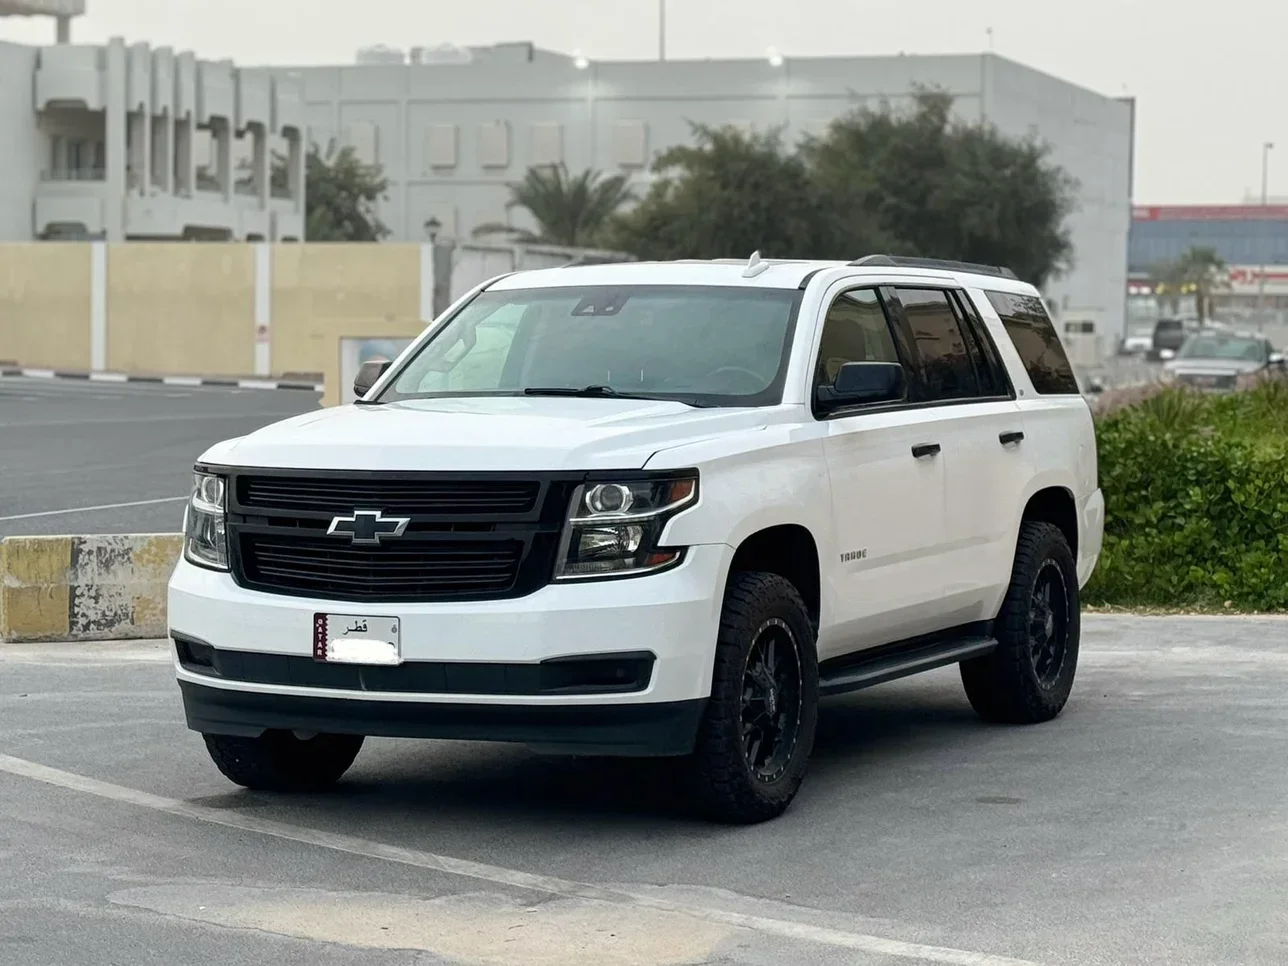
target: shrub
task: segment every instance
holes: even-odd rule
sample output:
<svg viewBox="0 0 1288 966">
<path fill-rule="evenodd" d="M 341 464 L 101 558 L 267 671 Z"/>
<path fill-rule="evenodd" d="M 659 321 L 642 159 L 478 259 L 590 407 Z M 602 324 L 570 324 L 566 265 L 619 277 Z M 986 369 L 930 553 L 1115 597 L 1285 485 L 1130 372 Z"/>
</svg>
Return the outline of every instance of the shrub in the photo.
<svg viewBox="0 0 1288 966">
<path fill-rule="evenodd" d="M 1098 421 L 1101 485 L 1106 497 L 1105 545 L 1097 571 L 1086 591 L 1087 602 L 1134 606 L 1222 607 L 1226 603 L 1243 610 L 1276 610 L 1288 607 L 1288 387 L 1272 383 L 1226 397 L 1207 397 L 1172 389 Z"/>
</svg>

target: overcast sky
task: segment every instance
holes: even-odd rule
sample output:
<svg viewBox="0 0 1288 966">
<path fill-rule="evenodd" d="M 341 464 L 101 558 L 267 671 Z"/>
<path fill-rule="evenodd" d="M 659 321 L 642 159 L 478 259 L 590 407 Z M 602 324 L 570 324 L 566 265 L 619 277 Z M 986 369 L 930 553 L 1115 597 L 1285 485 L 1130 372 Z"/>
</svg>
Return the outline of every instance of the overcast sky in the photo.
<svg viewBox="0 0 1288 966">
<path fill-rule="evenodd" d="M 1108 95 L 1138 97 L 1137 201 L 1143 203 L 1237 202 L 1260 192 L 1262 143 L 1280 144 L 1271 161 L 1271 195 L 1288 195 L 1288 0 L 902 0 L 669 0 L 669 56 L 680 58 L 759 56 L 772 44 L 789 56 L 976 52 L 988 48 L 990 26 L 996 52 Z M 404 47 L 449 42 L 468 46 L 523 39 L 557 50 L 582 49 L 592 58 L 652 58 L 657 53 L 657 0 L 245 0 L 89 0 L 90 13 L 75 25 L 75 39 L 95 43 L 114 35 L 192 50 L 207 58 L 229 57 L 243 64 L 350 63 L 358 47 L 380 43 Z M 54 29 L 48 22 L 0 18 L 0 39 L 49 43 Z"/>
</svg>

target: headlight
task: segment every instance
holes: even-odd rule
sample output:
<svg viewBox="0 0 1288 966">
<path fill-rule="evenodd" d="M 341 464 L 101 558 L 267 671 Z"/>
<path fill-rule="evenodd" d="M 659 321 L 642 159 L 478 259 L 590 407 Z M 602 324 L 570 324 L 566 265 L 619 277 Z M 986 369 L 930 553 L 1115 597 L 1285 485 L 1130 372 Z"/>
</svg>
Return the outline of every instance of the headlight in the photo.
<svg viewBox="0 0 1288 966">
<path fill-rule="evenodd" d="M 192 492 L 185 513 L 185 530 L 184 555 L 189 562 L 209 569 L 228 570 L 226 523 L 226 480 L 222 477 L 199 472 L 194 474 Z"/>
<path fill-rule="evenodd" d="M 679 562 L 683 548 L 661 548 L 658 544 L 665 524 L 678 512 L 697 500 L 697 477 L 690 474 L 671 478 L 620 482 L 589 482 L 578 487 L 573 496 L 561 544 L 555 575 L 556 581 L 620 575 L 636 575 L 664 569 Z"/>
</svg>

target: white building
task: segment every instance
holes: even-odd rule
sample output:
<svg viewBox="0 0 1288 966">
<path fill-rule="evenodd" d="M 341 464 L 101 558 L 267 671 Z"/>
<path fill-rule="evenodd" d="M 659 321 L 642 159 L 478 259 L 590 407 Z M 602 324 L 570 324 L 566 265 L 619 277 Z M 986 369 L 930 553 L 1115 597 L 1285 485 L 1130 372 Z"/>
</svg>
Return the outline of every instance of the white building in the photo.
<svg viewBox="0 0 1288 966">
<path fill-rule="evenodd" d="M 942 88 L 956 96 L 956 110 L 964 119 L 989 121 L 1011 136 L 1038 136 L 1052 145 L 1054 159 L 1079 181 L 1079 209 L 1070 220 L 1077 259 L 1071 274 L 1048 287 L 1056 311 L 1103 319 L 1109 332 L 1122 332 L 1131 208 L 1134 111 L 1132 102 L 1106 97 L 997 56 L 915 56 L 714 61 L 595 62 L 542 50 L 525 43 L 473 49 L 413 48 L 406 54 L 388 47 L 364 51 L 359 65 L 299 69 L 311 140 L 324 145 L 332 139 L 354 146 L 364 159 L 379 163 L 392 184 L 381 215 L 399 240 L 422 240 L 426 221 L 436 218 L 446 236 L 466 237 L 481 223 L 523 219 L 520 212 L 507 212 L 508 185 L 520 179 L 528 166 L 564 162 L 572 170 L 625 171 L 644 184 L 650 161 L 659 150 L 690 140 L 690 122 L 784 129 L 789 142 L 823 130 L 831 120 L 860 106 L 906 101 L 916 84 Z"/>
<path fill-rule="evenodd" d="M 194 54 L 114 40 L 103 46 L 62 44 L 40 48 L 0 42 L 0 135 L 4 143 L 4 177 L 0 179 L 0 241 L 55 238 L 301 240 L 304 227 L 305 116 L 298 81 L 284 73 L 236 69 L 231 63 L 199 61 Z M 286 158 L 284 176 L 270 177 L 274 153 Z"/>
</svg>

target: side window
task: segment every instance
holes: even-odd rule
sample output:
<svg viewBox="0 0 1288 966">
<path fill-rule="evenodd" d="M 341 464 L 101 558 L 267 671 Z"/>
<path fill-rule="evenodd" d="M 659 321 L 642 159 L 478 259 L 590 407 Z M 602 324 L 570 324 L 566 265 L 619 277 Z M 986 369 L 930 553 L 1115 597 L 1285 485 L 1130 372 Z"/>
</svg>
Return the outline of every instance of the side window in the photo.
<svg viewBox="0 0 1288 966">
<path fill-rule="evenodd" d="M 1041 300 L 1032 296 L 990 291 L 985 294 L 1001 319 L 1028 373 L 1036 391 L 1040 394 L 1080 394 L 1078 383 L 1062 344 Z"/>
<path fill-rule="evenodd" d="M 968 347 L 979 378 L 982 397 L 1011 397 L 1012 389 L 1008 373 L 988 330 L 971 300 L 964 291 L 949 293 L 958 312 L 959 322 L 967 338 Z"/>
<path fill-rule="evenodd" d="M 833 303 L 825 317 L 815 376 L 815 386 L 832 386 L 841 367 L 849 362 L 900 362 L 885 309 L 877 292 L 872 289 L 858 289 L 841 294 Z"/>
<path fill-rule="evenodd" d="M 923 385 L 923 401 L 944 401 L 977 397 L 981 395 L 980 385 L 965 338 L 947 292 L 939 290 L 898 289 L 897 293 L 919 356 Z"/>
</svg>

